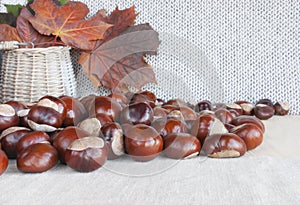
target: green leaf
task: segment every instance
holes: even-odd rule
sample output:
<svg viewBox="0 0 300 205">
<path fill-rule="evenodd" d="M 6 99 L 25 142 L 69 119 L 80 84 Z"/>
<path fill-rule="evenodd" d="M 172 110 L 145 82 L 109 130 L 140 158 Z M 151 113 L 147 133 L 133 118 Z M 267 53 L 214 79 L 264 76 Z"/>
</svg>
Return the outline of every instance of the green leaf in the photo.
<svg viewBox="0 0 300 205">
<path fill-rule="evenodd" d="M 21 4 L 13 5 L 8 4 L 4 4 L 4 5 L 6 8 L 7 12 L 13 14 L 13 16 L 18 17 L 21 9 L 22 9 L 22 5 Z"/>
<path fill-rule="evenodd" d="M 59 4 L 62 6 L 69 2 L 69 0 L 59 0 Z"/>
</svg>

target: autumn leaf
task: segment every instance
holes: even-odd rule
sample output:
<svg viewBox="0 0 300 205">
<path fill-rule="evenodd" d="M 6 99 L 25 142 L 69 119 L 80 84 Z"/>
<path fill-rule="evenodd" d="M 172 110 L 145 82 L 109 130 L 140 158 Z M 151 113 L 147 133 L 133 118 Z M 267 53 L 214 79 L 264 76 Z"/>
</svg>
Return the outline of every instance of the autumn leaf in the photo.
<svg viewBox="0 0 300 205">
<path fill-rule="evenodd" d="M 19 35 L 16 28 L 6 24 L 0 24 L 0 41 L 15 41 L 22 42 L 22 40 Z"/>
<path fill-rule="evenodd" d="M 81 2 L 75 2 L 71 1 L 67 3 L 62 6 L 58 5 L 51 0 L 35 0 L 30 6 L 36 14 L 28 19 L 32 25 L 40 34 L 45 35 L 53 35 L 58 38 L 67 45 L 83 50 L 92 50 L 94 43 L 93 41 L 97 40 L 102 39 L 107 29 L 113 26 L 105 22 L 101 21 L 101 16 L 97 15 L 97 14 L 89 19 L 85 20 L 86 15 L 90 12 L 87 5 Z"/>
<path fill-rule="evenodd" d="M 156 82 L 153 70 L 144 60 L 144 55 L 149 54 L 155 54 L 159 45 L 158 33 L 152 29 L 149 24 L 145 24 L 141 25 L 130 27 L 124 32 L 118 36 L 98 46 L 95 50 L 90 53 L 83 53 L 80 57 L 78 62 L 82 65 L 84 71 L 92 81 L 95 86 L 103 85 L 104 87 L 112 90 L 117 89 L 125 90 L 127 86 L 130 85 L 139 89 L 144 85 L 151 82 L 155 83 Z"/>
<path fill-rule="evenodd" d="M 128 86 L 136 87 L 139 91 L 145 84 L 152 83 L 157 83 L 156 81 L 155 74 L 153 70 L 152 66 L 146 63 L 142 54 L 133 54 L 119 61 L 112 66 L 109 71 L 105 73 L 101 81 L 103 86 L 112 90 L 119 91 L 129 91 Z"/>
<path fill-rule="evenodd" d="M 54 36 L 50 36 L 42 35 L 34 29 L 30 22 L 28 20 L 32 15 L 29 10 L 25 7 L 23 7 L 18 18 L 17 19 L 17 30 L 20 36 L 24 42 L 30 42 L 34 43 L 35 47 L 47 47 L 50 45 L 46 43 L 55 41 L 54 40 Z"/>
<path fill-rule="evenodd" d="M 121 33 L 125 31 L 129 27 L 134 25 L 135 24 L 135 20 L 138 14 L 135 13 L 135 7 L 133 6 L 131 7 L 123 10 L 119 10 L 118 7 L 107 17 L 102 16 L 104 17 L 101 19 L 107 23 L 115 25 L 107 30 L 109 31 L 107 31 L 104 39 L 107 41 L 117 36 Z"/>
</svg>

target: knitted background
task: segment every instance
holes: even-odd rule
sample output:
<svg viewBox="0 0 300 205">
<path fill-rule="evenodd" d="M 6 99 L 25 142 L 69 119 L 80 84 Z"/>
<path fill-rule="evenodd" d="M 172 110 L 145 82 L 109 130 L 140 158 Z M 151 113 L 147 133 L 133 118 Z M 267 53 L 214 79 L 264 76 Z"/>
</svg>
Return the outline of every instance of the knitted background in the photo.
<svg viewBox="0 0 300 205">
<path fill-rule="evenodd" d="M 121 9 L 136 5 L 136 11 L 140 13 L 138 17 L 137 23 L 149 22 L 160 35 L 161 44 L 159 50 L 158 56 L 148 58 L 148 62 L 153 66 L 158 81 L 158 85 L 148 85 L 143 88 L 153 91 L 161 98 L 165 99 L 176 98 L 182 98 L 189 101 L 197 101 L 207 99 L 213 102 L 232 102 L 238 100 L 248 100 L 254 103 L 261 98 L 269 98 L 275 101 L 288 101 L 291 106 L 291 114 L 300 114 L 300 48 L 300 1 L 292 1 L 236 0 L 215 1 L 211 0 L 168 0 L 164 1 L 116 0 L 105 1 L 97 0 L 81 0 L 88 4 L 92 15 L 99 9 L 104 8 L 110 13 L 117 5 Z M 96 91 L 82 72 L 80 66 L 74 63 L 77 79 L 78 95 L 83 96 L 92 93 L 103 94 L 109 92 L 103 89 Z M 27 0 L 0 0 L 1 4 L 8 3 L 23 3 Z M 1 12 L 6 9 L 1 5 Z M 73 53 L 75 62 L 77 56 Z"/>
</svg>

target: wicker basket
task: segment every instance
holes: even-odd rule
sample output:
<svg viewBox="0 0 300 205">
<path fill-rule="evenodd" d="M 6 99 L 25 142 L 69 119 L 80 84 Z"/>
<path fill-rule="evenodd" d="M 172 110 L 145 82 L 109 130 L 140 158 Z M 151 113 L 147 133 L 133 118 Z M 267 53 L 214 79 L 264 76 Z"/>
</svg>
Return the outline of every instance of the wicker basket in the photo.
<svg viewBox="0 0 300 205">
<path fill-rule="evenodd" d="M 70 56 L 70 48 L 66 47 L 30 48 L 16 48 L 16 43 L 6 42 L 2 42 L 0 46 L 2 50 L 2 66 L 0 80 L 0 98 L 2 102 L 10 100 L 15 100 L 27 102 L 32 102 L 36 101 L 41 97 L 45 95 L 59 96 L 66 95 L 76 97 L 76 82 Z"/>
</svg>

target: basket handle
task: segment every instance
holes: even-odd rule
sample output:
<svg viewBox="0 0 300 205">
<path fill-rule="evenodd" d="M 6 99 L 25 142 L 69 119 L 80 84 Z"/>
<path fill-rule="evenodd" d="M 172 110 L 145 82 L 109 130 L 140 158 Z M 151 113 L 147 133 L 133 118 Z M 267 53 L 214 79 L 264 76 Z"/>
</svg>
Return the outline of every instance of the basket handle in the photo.
<svg viewBox="0 0 300 205">
<path fill-rule="evenodd" d="M 11 50 L 19 48 L 21 46 L 26 46 L 27 49 L 29 44 L 30 45 L 31 45 L 32 48 L 34 48 L 34 44 L 32 42 L 28 42 L 20 43 L 16 41 L 3 41 L 5 42 L 0 42 L 0 50 Z"/>
</svg>

